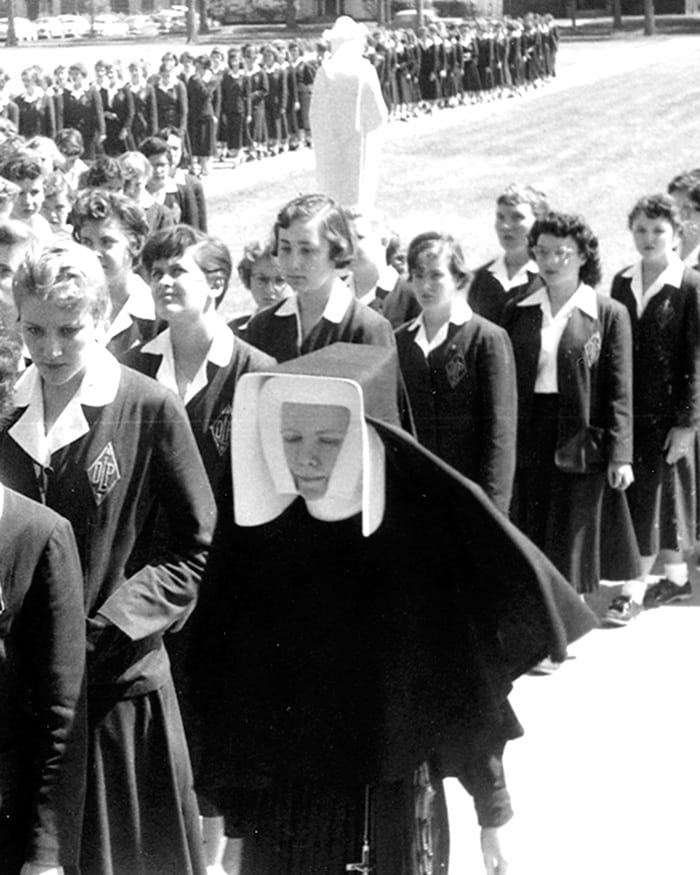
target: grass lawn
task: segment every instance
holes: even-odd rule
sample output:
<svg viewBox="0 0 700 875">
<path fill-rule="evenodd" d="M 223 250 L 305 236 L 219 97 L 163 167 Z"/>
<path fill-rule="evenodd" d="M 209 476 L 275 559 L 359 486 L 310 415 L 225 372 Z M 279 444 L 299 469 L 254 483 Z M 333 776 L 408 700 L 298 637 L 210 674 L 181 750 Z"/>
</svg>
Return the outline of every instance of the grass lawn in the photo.
<svg viewBox="0 0 700 875">
<path fill-rule="evenodd" d="M 627 211 L 638 196 L 662 190 L 675 173 L 700 164 L 700 123 L 694 107 L 700 104 L 700 41 L 693 35 L 664 36 L 648 39 L 636 33 L 613 38 L 562 42 L 558 81 L 524 97 L 444 111 L 435 116 L 388 127 L 378 204 L 407 243 L 413 234 L 436 226 L 452 230 L 463 241 L 470 265 L 476 267 L 496 252 L 492 223 L 494 198 L 511 180 L 532 183 L 547 192 L 555 208 L 583 213 L 600 238 L 605 272 L 602 288 L 607 289 L 613 274 L 635 256 L 626 224 Z M 277 210 L 288 198 L 314 189 L 313 160 L 308 152 L 293 154 L 232 170 L 216 170 L 206 181 L 213 231 L 224 238 L 237 259 L 246 240 L 268 233 Z M 248 305 L 246 293 L 236 285 L 224 305 L 228 313 L 243 312 Z"/>
</svg>

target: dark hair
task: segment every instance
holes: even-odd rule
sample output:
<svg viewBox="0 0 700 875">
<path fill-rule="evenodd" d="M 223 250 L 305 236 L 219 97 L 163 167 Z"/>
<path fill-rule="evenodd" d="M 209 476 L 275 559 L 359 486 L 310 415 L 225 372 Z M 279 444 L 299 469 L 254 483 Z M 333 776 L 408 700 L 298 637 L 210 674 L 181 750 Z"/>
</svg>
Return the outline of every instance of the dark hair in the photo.
<svg viewBox="0 0 700 875">
<path fill-rule="evenodd" d="M 513 206 L 523 203 L 527 204 L 531 207 L 533 214 L 536 218 L 542 218 L 550 209 L 547 197 L 544 193 L 528 185 L 522 185 L 511 182 L 498 197 L 496 202 L 500 205 Z"/>
<path fill-rule="evenodd" d="M 44 170 L 40 159 L 34 156 L 20 153 L 12 156 L 0 167 L 0 174 L 4 177 L 14 182 L 20 182 L 26 180 L 34 180 L 45 176 Z"/>
<path fill-rule="evenodd" d="M 116 158 L 104 155 L 97 157 L 89 168 L 79 176 L 79 189 L 99 188 L 122 192 L 124 183 L 124 178 L 121 166 Z"/>
<path fill-rule="evenodd" d="M 278 237 L 280 229 L 288 229 L 294 221 L 308 222 L 314 220 L 319 223 L 319 234 L 328 241 L 330 248 L 330 257 L 337 268 L 347 267 L 354 257 L 356 249 L 356 239 L 352 224 L 344 210 L 333 199 L 321 194 L 311 194 L 297 197 L 284 206 L 277 217 L 273 230 L 274 243 L 271 251 L 276 257 L 278 253 Z"/>
<path fill-rule="evenodd" d="M 269 257 L 274 257 L 271 242 L 264 242 L 256 240 L 245 245 L 242 257 L 237 265 L 238 276 L 246 289 L 250 290 L 251 286 L 252 270 L 255 263 L 262 258 Z"/>
<path fill-rule="evenodd" d="M 668 194 L 684 193 L 700 183 L 700 169 L 697 168 L 692 170 L 683 172 L 675 176 L 668 185 L 667 190 Z"/>
<path fill-rule="evenodd" d="M 466 262 L 461 245 L 451 234 L 435 231 L 430 231 L 419 234 L 410 242 L 407 253 L 407 262 L 410 279 L 418 266 L 419 258 L 426 252 L 433 251 L 440 253 L 445 252 L 448 258 L 448 265 L 450 272 L 458 281 L 458 288 L 465 288 L 471 278 Z"/>
<path fill-rule="evenodd" d="M 68 67 L 68 73 L 78 72 L 85 78 L 87 78 L 88 74 L 87 68 L 83 63 L 79 62 L 75 62 Z"/>
<path fill-rule="evenodd" d="M 77 129 L 71 128 L 63 128 L 57 132 L 54 141 L 57 147 L 61 153 L 67 156 L 81 156 L 84 151 L 84 143 L 82 135 Z"/>
<path fill-rule="evenodd" d="M 634 222 L 641 214 L 650 219 L 660 218 L 670 223 L 674 231 L 678 231 L 681 225 L 678 207 L 672 197 L 666 194 L 656 194 L 640 198 L 633 207 L 628 216 L 628 226 L 631 230 Z"/>
<path fill-rule="evenodd" d="M 535 221 L 529 233 L 529 245 L 532 251 L 536 245 L 540 235 L 546 234 L 559 238 L 571 237 L 575 241 L 580 254 L 585 260 L 579 271 L 579 278 L 581 282 L 593 287 L 597 286 L 602 276 L 598 240 L 584 219 L 579 215 L 550 212 L 545 216 Z"/>
<path fill-rule="evenodd" d="M 102 221 L 114 218 L 120 222 L 130 240 L 130 247 L 134 261 L 138 258 L 145 239 L 150 231 L 144 210 L 132 199 L 121 193 L 97 188 L 80 192 L 71 211 L 70 221 L 73 226 L 73 236 L 77 242 L 81 242 L 81 229 L 88 221 Z"/>
<path fill-rule="evenodd" d="M 73 198 L 73 191 L 63 172 L 58 170 L 49 174 L 45 180 L 44 190 L 45 198 L 55 197 L 61 195 L 66 195 L 72 202 Z"/>
<path fill-rule="evenodd" d="M 392 259 L 394 258 L 401 249 L 401 239 L 397 232 L 390 229 L 388 238 L 386 244 L 385 253 L 385 257 L 387 264 L 391 264 Z"/>
<path fill-rule="evenodd" d="M 155 262 L 161 259 L 170 259 L 182 256 L 186 250 L 194 247 L 193 257 L 195 262 L 207 276 L 216 273 L 220 274 L 223 280 L 222 290 L 215 300 L 217 306 L 223 298 L 229 283 L 233 268 L 230 250 L 220 239 L 204 233 L 188 225 L 179 224 L 153 233 L 147 240 L 141 255 L 141 261 L 149 276 Z"/>
<path fill-rule="evenodd" d="M 164 154 L 170 156 L 170 148 L 165 140 L 155 136 L 151 136 L 146 138 L 139 144 L 138 149 L 145 157 L 149 158 Z"/>
</svg>

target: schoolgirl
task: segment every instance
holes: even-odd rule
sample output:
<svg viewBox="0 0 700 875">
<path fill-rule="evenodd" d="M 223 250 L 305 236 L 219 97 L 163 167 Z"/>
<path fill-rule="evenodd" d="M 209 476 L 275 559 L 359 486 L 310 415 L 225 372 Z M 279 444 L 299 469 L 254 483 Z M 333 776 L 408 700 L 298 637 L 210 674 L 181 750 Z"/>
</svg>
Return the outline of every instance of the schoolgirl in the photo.
<svg viewBox="0 0 700 875">
<path fill-rule="evenodd" d="M 546 195 L 529 186 L 511 184 L 497 197 L 494 227 L 502 250 L 501 254 L 478 269 L 475 273 L 468 292 L 468 301 L 474 312 L 496 323 L 500 322 L 506 302 L 522 297 L 538 275 L 538 268 L 531 255 L 528 235 L 536 219 L 544 216 L 548 209 Z"/>
<path fill-rule="evenodd" d="M 98 256 L 73 242 L 30 253 L 17 273 L 14 289 L 22 334 L 33 362 L 18 382 L 15 395 L 17 411 L 0 437 L 0 477 L 9 487 L 44 503 L 68 519 L 76 535 L 83 570 L 88 662 L 88 738 L 87 793 L 82 832 L 80 870 L 91 875 L 143 871 L 145 859 L 151 872 L 204 873 L 204 868 L 187 747 L 162 639 L 165 631 L 186 618 L 195 598 L 215 519 L 215 504 L 190 426 L 179 400 L 156 383 L 117 363 L 98 341 L 110 301 Z M 154 547 L 150 538 L 155 514 L 166 515 L 169 538 Z"/>
<path fill-rule="evenodd" d="M 68 68 L 69 84 L 62 90 L 60 114 L 57 118 L 57 128 L 76 128 L 81 134 L 84 145 L 84 157 L 89 160 L 93 159 L 101 149 L 106 133 L 102 102 L 98 91 L 87 82 L 87 68 L 81 63 L 74 63 Z"/>
<path fill-rule="evenodd" d="M 632 347 L 629 319 L 624 307 L 593 290 L 601 278 L 597 239 L 581 217 L 551 212 L 534 223 L 529 237 L 543 285 L 521 300 L 508 302 L 502 322 L 511 337 L 516 363 L 518 398 L 518 430 L 517 463 L 512 516 L 517 525 L 544 551 L 579 594 L 594 592 L 599 585 L 603 556 L 602 537 L 603 501 L 607 484 L 615 490 L 625 490 L 632 481 Z M 632 532 L 628 532 L 630 543 L 624 543 L 622 523 L 614 549 L 631 557 L 627 576 L 635 571 L 636 546 Z"/>
<path fill-rule="evenodd" d="M 144 243 L 150 229 L 143 210 L 124 194 L 98 189 L 88 189 L 79 195 L 73 207 L 72 218 L 75 239 L 96 253 L 104 271 L 109 293 L 111 318 L 106 333 L 106 347 L 117 359 L 121 359 L 128 350 L 154 337 L 157 330 L 157 323 L 149 288 L 135 270 Z"/>
<path fill-rule="evenodd" d="M 54 137 L 57 129 L 53 101 L 46 94 L 41 86 L 41 77 L 35 68 L 29 68 L 22 71 L 21 76 L 23 91 L 14 97 L 14 101 L 18 109 L 17 128 L 19 134 L 27 139 L 36 136 Z"/>
<path fill-rule="evenodd" d="M 408 266 L 411 283 L 422 310 L 421 315 L 398 330 L 396 336 L 400 367 L 410 406 L 412 424 L 419 441 L 454 468 L 480 485 L 498 508 L 506 515 L 509 509 L 515 465 L 515 424 L 517 413 L 515 367 L 509 338 L 504 330 L 472 312 L 464 296 L 469 277 L 461 247 L 450 234 L 427 232 L 414 238 L 408 248 Z"/>
<path fill-rule="evenodd" d="M 237 272 L 242 285 L 251 293 L 255 306 L 254 313 L 234 318 L 229 326 L 237 336 L 246 339 L 248 325 L 253 315 L 277 303 L 291 294 L 291 290 L 281 273 L 278 260 L 272 253 L 273 244 L 254 241 L 244 246 L 243 255 L 237 266 Z"/>
<path fill-rule="evenodd" d="M 634 341 L 634 483 L 627 494 L 642 561 L 641 576 L 624 584 L 622 594 L 613 601 L 604 619 L 611 625 L 625 625 L 645 607 L 652 607 L 689 599 L 692 594 L 686 559 L 695 546 L 697 519 L 697 430 L 700 423 L 700 275 L 684 265 L 675 251 L 680 224 L 678 210 L 669 195 L 655 195 L 639 199 L 629 214 L 629 226 L 641 260 L 615 275 L 610 296 L 625 306 L 631 319 Z M 646 579 L 658 558 L 663 563 L 664 577 L 647 588 Z"/>
<path fill-rule="evenodd" d="M 273 254 L 278 256 L 281 272 L 295 293 L 280 303 L 254 316 L 249 323 L 247 337 L 248 341 L 281 362 L 338 341 L 394 346 L 394 339 L 390 324 L 381 316 L 356 300 L 347 286 L 338 276 L 339 269 L 346 268 L 351 262 L 355 246 L 354 236 L 348 218 L 333 200 L 323 195 L 312 194 L 299 197 L 289 202 L 279 213 L 273 230 L 274 244 Z"/>
</svg>

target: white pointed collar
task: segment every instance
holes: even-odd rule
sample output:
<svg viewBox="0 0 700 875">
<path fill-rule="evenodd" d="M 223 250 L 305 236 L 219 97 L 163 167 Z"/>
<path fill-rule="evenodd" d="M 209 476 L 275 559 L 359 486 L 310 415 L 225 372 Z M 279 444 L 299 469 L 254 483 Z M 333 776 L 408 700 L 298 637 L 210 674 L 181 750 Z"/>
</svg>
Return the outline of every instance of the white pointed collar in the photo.
<svg viewBox="0 0 700 875">
<path fill-rule="evenodd" d="M 223 320 L 216 317 L 213 338 L 206 357 L 194 378 L 187 388 L 183 401 L 186 404 L 208 385 L 207 366 L 210 363 L 220 368 L 227 366 L 231 360 L 235 343 L 233 333 Z M 178 394 L 171 329 L 167 328 L 141 348 L 142 352 L 162 356 L 155 379 L 160 383 Z"/>
<path fill-rule="evenodd" d="M 516 272 L 512 277 L 508 278 L 508 272 L 504 254 L 502 252 L 487 268 L 490 273 L 495 277 L 506 292 L 517 286 L 523 285 L 529 283 L 529 278 L 528 274 L 538 274 L 539 271 L 536 263 L 531 259 Z"/>
<path fill-rule="evenodd" d="M 24 410 L 9 431 L 10 436 L 34 461 L 44 466 L 49 466 L 52 454 L 83 436 L 89 431 L 89 425 L 83 411 L 83 406 L 103 407 L 112 402 L 116 396 L 120 379 L 120 366 L 114 357 L 101 345 L 96 342 L 80 386 L 46 435 L 44 425 L 44 409 L 41 377 L 35 365 L 30 365 L 19 378 L 15 387 L 15 405 Z"/>
<path fill-rule="evenodd" d="M 338 325 L 346 313 L 353 299 L 352 292 L 344 281 L 337 277 L 332 286 L 330 295 L 321 318 Z M 298 294 L 294 293 L 285 299 L 275 311 L 275 315 L 282 317 L 295 315 L 297 324 L 297 342 L 300 347 L 303 340 L 299 307 L 298 302 Z"/>
<path fill-rule="evenodd" d="M 564 318 L 576 307 L 591 318 L 596 319 L 598 315 L 598 309 L 596 291 L 591 287 L 582 283 L 568 301 L 559 311 L 555 317 L 551 316 L 551 303 L 545 286 L 541 287 L 518 303 L 517 307 L 539 306 L 545 314 L 551 318 Z"/>
<path fill-rule="evenodd" d="M 641 315 L 650 300 L 666 285 L 676 288 L 680 288 L 684 271 L 686 266 L 676 253 L 670 256 L 668 265 L 651 285 L 644 292 L 643 288 L 642 263 L 640 259 L 624 272 L 623 276 L 631 280 L 631 289 L 636 301 L 639 315 Z"/>
<path fill-rule="evenodd" d="M 110 324 L 107 331 L 107 339 L 110 340 L 129 328 L 133 323 L 135 319 L 143 319 L 155 321 L 155 312 L 153 300 L 149 287 L 140 276 L 132 273 L 127 280 L 128 297 Z"/>
<path fill-rule="evenodd" d="M 450 318 L 440 329 L 431 340 L 428 340 L 423 312 L 408 325 L 408 330 L 417 332 L 413 341 L 419 346 L 427 357 L 430 352 L 440 346 L 447 338 L 450 325 L 462 326 L 472 319 L 473 311 L 464 297 L 453 298 Z"/>
</svg>

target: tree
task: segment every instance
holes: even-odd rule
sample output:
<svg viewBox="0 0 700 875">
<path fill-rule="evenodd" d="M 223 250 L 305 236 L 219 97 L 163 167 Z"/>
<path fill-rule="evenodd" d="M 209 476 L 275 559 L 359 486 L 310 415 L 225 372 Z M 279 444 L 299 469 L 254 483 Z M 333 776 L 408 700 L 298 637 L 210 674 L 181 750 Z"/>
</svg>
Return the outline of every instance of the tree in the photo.
<svg viewBox="0 0 700 875">
<path fill-rule="evenodd" d="M 14 0 L 8 0 L 7 7 L 7 14 L 8 22 L 6 44 L 8 46 L 17 46 L 17 39 L 15 25 L 14 4 Z"/>
<path fill-rule="evenodd" d="M 297 30 L 297 0 L 285 0 L 285 26 L 287 30 Z"/>
<path fill-rule="evenodd" d="M 197 28 L 195 6 L 195 0 L 187 0 L 187 5 L 186 26 L 187 32 L 186 39 L 187 43 L 192 43 L 196 42 L 197 36 Z"/>
<path fill-rule="evenodd" d="M 612 8 L 613 16 L 613 29 L 622 29 L 622 11 L 621 0 L 613 0 Z"/>
<path fill-rule="evenodd" d="M 655 36 L 656 30 L 654 0 L 644 0 L 644 34 L 647 36 Z"/>
</svg>

